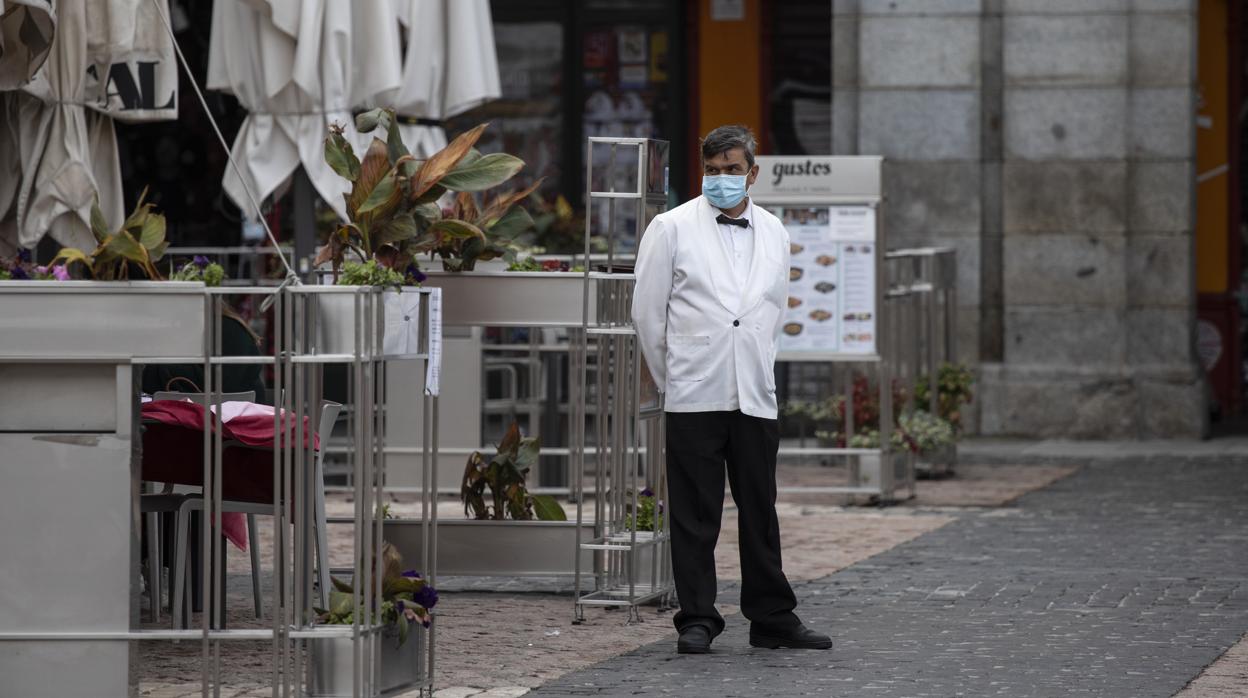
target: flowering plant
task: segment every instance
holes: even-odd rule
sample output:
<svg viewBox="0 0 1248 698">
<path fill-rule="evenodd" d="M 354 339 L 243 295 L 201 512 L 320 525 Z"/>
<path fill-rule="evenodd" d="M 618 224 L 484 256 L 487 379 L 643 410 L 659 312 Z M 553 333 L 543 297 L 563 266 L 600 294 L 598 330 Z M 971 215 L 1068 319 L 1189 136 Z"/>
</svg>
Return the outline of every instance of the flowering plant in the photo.
<svg viewBox="0 0 1248 698">
<path fill-rule="evenodd" d="M 15 257 L 8 261 L 0 260 L 0 280 L 67 280 L 71 278 L 64 264 L 42 265 L 33 265 L 30 250 L 20 249 Z"/>
<path fill-rule="evenodd" d="M 418 622 L 427 629 L 433 620 L 430 611 L 438 602 L 438 592 L 414 570 L 400 571 L 402 567 L 401 556 L 389 542 L 383 544 L 381 578 L 382 593 L 379 605 L 375 610 L 382 623 L 395 625 L 399 633 L 398 645 L 402 645 L 407 639 L 411 623 Z M 318 613 L 317 622 L 324 624 L 350 624 L 354 622 L 355 608 L 353 604 L 354 589 L 352 585 L 336 578 L 331 578 L 334 588 L 329 593 L 329 609 L 313 609 Z"/>
<path fill-rule="evenodd" d="M 973 372 L 964 364 L 942 363 L 937 374 L 937 408 L 939 416 L 950 424 L 956 434 L 961 432 L 961 407 L 972 402 L 973 396 L 971 389 L 974 383 Z M 930 389 L 928 376 L 924 375 L 918 379 L 915 390 L 916 404 L 919 410 L 928 410 L 930 403 Z"/>
<path fill-rule="evenodd" d="M 531 256 L 508 264 L 507 271 L 534 272 L 584 272 L 584 267 L 580 265 L 572 265 L 570 261 L 552 259 L 540 260 Z"/>
<path fill-rule="evenodd" d="M 658 501 L 653 491 L 648 487 L 637 494 L 637 512 L 635 523 L 636 531 L 654 531 L 663 527 L 663 520 L 664 506 L 663 502 Z M 626 519 L 626 530 L 634 530 L 634 517 L 630 512 Z"/>
<path fill-rule="evenodd" d="M 225 275 L 223 267 L 219 264 L 210 261 L 208 257 L 201 255 L 195 255 L 191 261 L 187 262 L 170 276 L 170 280 L 179 281 L 202 281 L 207 286 L 213 287 L 221 285 Z"/>
<path fill-rule="evenodd" d="M 953 426 L 943 418 L 920 410 L 916 410 L 902 416 L 899 421 L 899 428 L 906 436 L 910 443 L 912 450 L 919 453 L 929 453 L 940 450 L 956 441 L 956 434 Z"/>
</svg>

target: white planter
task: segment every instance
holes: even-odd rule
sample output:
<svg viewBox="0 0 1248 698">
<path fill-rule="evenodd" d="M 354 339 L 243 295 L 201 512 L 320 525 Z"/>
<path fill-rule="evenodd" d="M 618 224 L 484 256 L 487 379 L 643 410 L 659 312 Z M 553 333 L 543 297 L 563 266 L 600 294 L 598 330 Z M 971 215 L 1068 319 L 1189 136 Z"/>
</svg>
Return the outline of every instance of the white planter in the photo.
<svg viewBox="0 0 1248 698">
<path fill-rule="evenodd" d="M 197 282 L 0 281 L 0 381 L 8 395 L 22 398 L 0 401 L 0 431 L 41 431 L 96 432 L 115 430 L 119 397 L 116 387 L 117 367 L 150 358 L 184 358 L 188 362 L 202 362 L 205 345 L 205 286 Z"/>
<path fill-rule="evenodd" d="M 414 288 L 402 291 L 395 289 L 374 290 L 370 287 L 348 286 L 310 286 L 300 288 L 297 292 L 309 294 L 308 303 L 315 304 L 316 328 L 316 353 L 321 354 L 357 356 L 364 360 L 383 358 L 411 358 L 419 355 L 420 323 L 420 293 Z"/>
<path fill-rule="evenodd" d="M 623 564 L 628 565 L 632 564 L 630 557 L 636 559 L 636 570 L 634 579 L 637 584 L 647 586 L 656 581 L 660 587 L 671 580 L 670 566 L 665 565 L 664 546 L 650 544 L 654 539 L 655 535 L 654 531 L 638 531 L 635 538 L 636 546 L 632 553 L 625 554 Z M 608 536 L 607 540 L 614 544 L 631 544 L 634 539 L 631 531 L 622 531 Z M 660 574 L 656 580 L 653 573 L 655 565 L 656 557 L 661 569 L 666 566 L 669 570 Z"/>
<path fill-rule="evenodd" d="M 361 664 L 365 671 L 370 667 L 369 657 L 378 682 L 372 695 L 388 696 L 418 689 L 428 684 L 426 644 L 426 633 L 417 624 L 411 628 L 406 642 L 398 646 L 398 629 L 392 626 L 386 628 L 377 640 L 375 654 L 369 651 L 370 641 L 364 639 L 366 660 Z M 353 690 L 354 678 L 353 642 L 351 638 L 333 637 L 329 638 L 314 638 L 307 641 L 309 649 L 307 683 L 307 695 L 313 698 L 349 698 L 355 695 Z"/>
<path fill-rule="evenodd" d="M 938 476 L 952 474 L 955 470 L 957 459 L 957 447 L 955 442 L 936 450 L 921 452 L 918 456 L 916 464 L 916 470 L 927 475 Z"/>
<path fill-rule="evenodd" d="M 0 281 L 0 382 L 8 399 L 0 401 L 0 510 L 14 523 L 0 531 L 4 570 L 0 591 L 0 608 L 5 609 L 4 631 L 36 635 L 85 634 L 82 638 L 0 641 L 0 694 L 18 696 L 128 696 L 132 649 L 125 637 L 138 611 L 137 497 L 133 497 L 134 363 L 156 358 L 203 361 L 206 299 L 203 284 L 186 282 Z M 81 584 L 81 570 L 90 570 L 91 584 Z"/>
<path fill-rule="evenodd" d="M 884 453 L 861 454 L 857 456 L 858 461 L 856 473 L 852 470 L 850 486 L 876 490 L 880 496 L 887 498 L 893 497 L 897 488 L 906 484 L 910 479 L 909 475 L 913 470 L 914 454 L 908 450 Z"/>
<path fill-rule="evenodd" d="M 128 282 L 58 281 L 0 281 L 0 359 L 11 361 L 26 357 L 45 359 L 51 357 L 90 359 L 203 356 L 204 347 L 205 292 L 200 282 L 135 281 Z"/>
<path fill-rule="evenodd" d="M 577 530 L 575 521 L 505 521 L 451 520 L 441 519 L 437 525 L 437 574 L 445 576 L 556 576 L 573 575 L 576 571 Z M 419 520 L 392 519 L 385 522 L 384 538 L 395 546 L 409 567 L 418 567 L 424 558 L 424 542 L 422 524 Z M 593 574 L 593 553 L 582 553 L 580 561 L 582 574 Z M 593 523 L 581 523 L 580 541 L 587 541 L 594 536 Z"/>
<path fill-rule="evenodd" d="M 531 272 L 473 271 L 469 272 L 430 272 L 423 286 L 443 288 L 443 324 L 465 326 L 580 327 L 583 321 L 585 274 L 576 272 Z M 591 277 L 589 321 L 595 322 L 594 281 Z"/>
</svg>

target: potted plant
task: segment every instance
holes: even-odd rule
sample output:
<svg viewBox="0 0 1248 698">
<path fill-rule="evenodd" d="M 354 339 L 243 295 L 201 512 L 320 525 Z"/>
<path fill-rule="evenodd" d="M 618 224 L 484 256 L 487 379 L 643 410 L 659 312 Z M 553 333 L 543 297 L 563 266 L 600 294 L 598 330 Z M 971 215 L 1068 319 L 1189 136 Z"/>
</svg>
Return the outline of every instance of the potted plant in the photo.
<svg viewBox="0 0 1248 698">
<path fill-rule="evenodd" d="M 319 250 L 314 265 L 331 263 L 335 282 L 348 251 L 365 264 L 373 261 L 400 274 L 406 283 L 419 283 L 419 255 L 439 256 L 446 271 L 471 271 L 477 262 L 513 255 L 510 243 L 516 235 L 533 227 L 532 217 L 517 204 L 541 184 L 540 180 L 527 189 L 502 192 L 479 202 L 476 195 L 510 180 L 524 165 L 523 161 L 506 153 L 482 154 L 473 147 L 488 125 L 482 124 L 464 133 L 424 161 L 413 156 L 402 141 L 392 109 L 376 109 L 357 116 L 356 127 L 363 134 L 379 129 L 386 133 L 385 140 L 374 136 L 361 160 L 343 134 L 343 126 L 332 125 L 324 147 L 326 161 L 335 172 L 351 183 L 351 190 L 344 195 L 348 218 L 331 233 L 326 245 Z M 444 208 L 437 203 L 449 192 L 455 192 L 452 205 Z"/>
<path fill-rule="evenodd" d="M 439 520 L 437 527 L 437 561 L 440 574 L 475 576 L 514 575 L 553 576 L 574 574 L 575 564 L 577 522 L 568 521 L 563 509 L 552 496 L 529 492 L 525 477 L 538 460 L 541 449 L 537 438 L 522 436 L 517 424 L 512 423 L 491 459 L 476 451 L 470 455 L 465 466 L 460 492 L 466 516 L 463 520 Z M 405 557 L 423 555 L 424 537 L 419 520 L 387 520 L 387 536 Z M 593 524 L 585 521 L 580 526 L 584 538 L 593 534 Z M 586 555 L 582 571 L 592 573 L 592 558 Z"/>
<path fill-rule="evenodd" d="M 43 356 L 51 346 L 67 357 L 131 356 L 137 358 L 164 356 L 193 356 L 202 353 L 204 328 L 202 284 L 172 284 L 165 282 L 157 266 L 166 249 L 164 217 L 145 201 L 146 191 L 118 229 L 111 230 L 97 204 L 93 206 L 89 224 L 97 244 L 90 251 L 64 247 L 47 265 L 35 265 L 30 252 L 22 249 L 10 260 L 0 260 L 0 315 L 11 318 L 1 352 L 7 356 Z"/>
<path fill-rule="evenodd" d="M 461 500 L 465 506 L 465 513 L 472 519 L 501 521 L 505 519 L 524 521 L 536 519 L 546 521 L 566 521 L 566 513 L 552 496 L 529 494 L 526 484 L 526 476 L 539 457 L 540 445 L 538 437 L 522 437 L 517 422 L 512 422 L 502 441 L 498 445 L 496 455 L 487 462 L 480 452 L 473 452 L 468 458 L 461 487 Z M 491 493 L 491 501 L 487 504 L 485 496 L 486 489 Z"/>
<path fill-rule="evenodd" d="M 376 692 L 384 694 L 428 684 L 426 656 L 427 642 L 423 633 L 412 634 L 413 625 L 429 628 L 432 621 L 431 611 L 438 602 L 438 593 L 416 570 L 403 571 L 402 557 L 391 544 L 383 542 L 381 560 L 376 573 L 381 577 L 381 595 L 373 609 L 373 616 L 383 626 L 371 662 L 378 680 Z M 353 640 L 348 637 L 313 638 L 309 642 L 308 695 L 318 697 L 353 695 Z M 332 577 L 333 588 L 328 597 L 328 609 L 316 608 L 316 626 L 351 625 L 362 608 L 355 605 L 353 584 Z"/>
<path fill-rule="evenodd" d="M 627 504 L 629 511 L 625 519 L 625 529 L 614 536 L 621 538 L 631 538 L 635 531 L 637 540 L 648 540 L 653 538 L 656 531 L 662 531 L 664 523 L 664 503 L 659 501 L 651 488 L 647 487 L 637 493 L 636 502 L 636 515 L 633 514 L 631 502 Z"/>
<path fill-rule="evenodd" d="M 881 449 L 880 432 L 881 408 L 878 389 L 864 374 L 854 374 L 849 397 L 842 395 L 833 396 L 819 409 L 810 411 L 811 417 L 824 421 L 824 428 L 816 428 L 815 435 L 821 446 L 837 448 Z M 906 392 L 899 382 L 892 381 L 892 427 L 889 454 L 857 454 L 855 466 L 851 470 L 851 486 L 880 487 L 895 480 L 897 472 L 907 472 L 914 456 L 908 437 L 901 425 L 902 410 L 906 401 Z M 847 412 L 852 416 L 853 433 L 845 434 Z"/>
<path fill-rule="evenodd" d="M 934 475 L 951 474 L 956 465 L 957 455 L 956 443 L 962 432 L 962 408 L 973 401 L 972 389 L 974 382 L 974 375 L 966 365 L 945 362 L 939 367 L 936 379 L 937 392 L 936 397 L 937 416 L 949 425 L 952 431 L 952 439 L 946 444 L 920 453 L 918 463 L 919 471 Z M 916 382 L 916 409 L 926 415 L 931 405 L 931 390 L 929 376 L 923 375 Z"/>
</svg>

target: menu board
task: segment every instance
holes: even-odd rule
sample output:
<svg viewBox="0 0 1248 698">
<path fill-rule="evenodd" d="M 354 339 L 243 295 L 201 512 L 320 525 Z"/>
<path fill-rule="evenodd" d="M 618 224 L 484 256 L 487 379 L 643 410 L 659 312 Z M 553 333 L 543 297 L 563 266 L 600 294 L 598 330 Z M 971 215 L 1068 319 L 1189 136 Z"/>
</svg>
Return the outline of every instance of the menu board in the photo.
<svg viewBox="0 0 1248 698">
<path fill-rule="evenodd" d="M 876 268 L 876 212 L 874 207 L 861 205 L 815 206 L 785 206 L 767 207 L 783 222 L 790 237 L 791 251 L 789 295 L 779 347 L 780 354 L 829 354 L 872 355 L 876 353 Z"/>
</svg>

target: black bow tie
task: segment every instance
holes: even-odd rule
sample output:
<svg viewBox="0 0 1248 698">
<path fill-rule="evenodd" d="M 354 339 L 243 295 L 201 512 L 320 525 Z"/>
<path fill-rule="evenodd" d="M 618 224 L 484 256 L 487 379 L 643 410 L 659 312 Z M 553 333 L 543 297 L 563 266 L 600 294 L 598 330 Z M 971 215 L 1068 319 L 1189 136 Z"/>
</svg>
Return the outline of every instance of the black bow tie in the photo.
<svg viewBox="0 0 1248 698">
<path fill-rule="evenodd" d="M 749 220 L 745 218 L 733 218 L 721 213 L 716 218 L 717 223 L 736 226 L 743 228 L 749 227 Z"/>
</svg>

